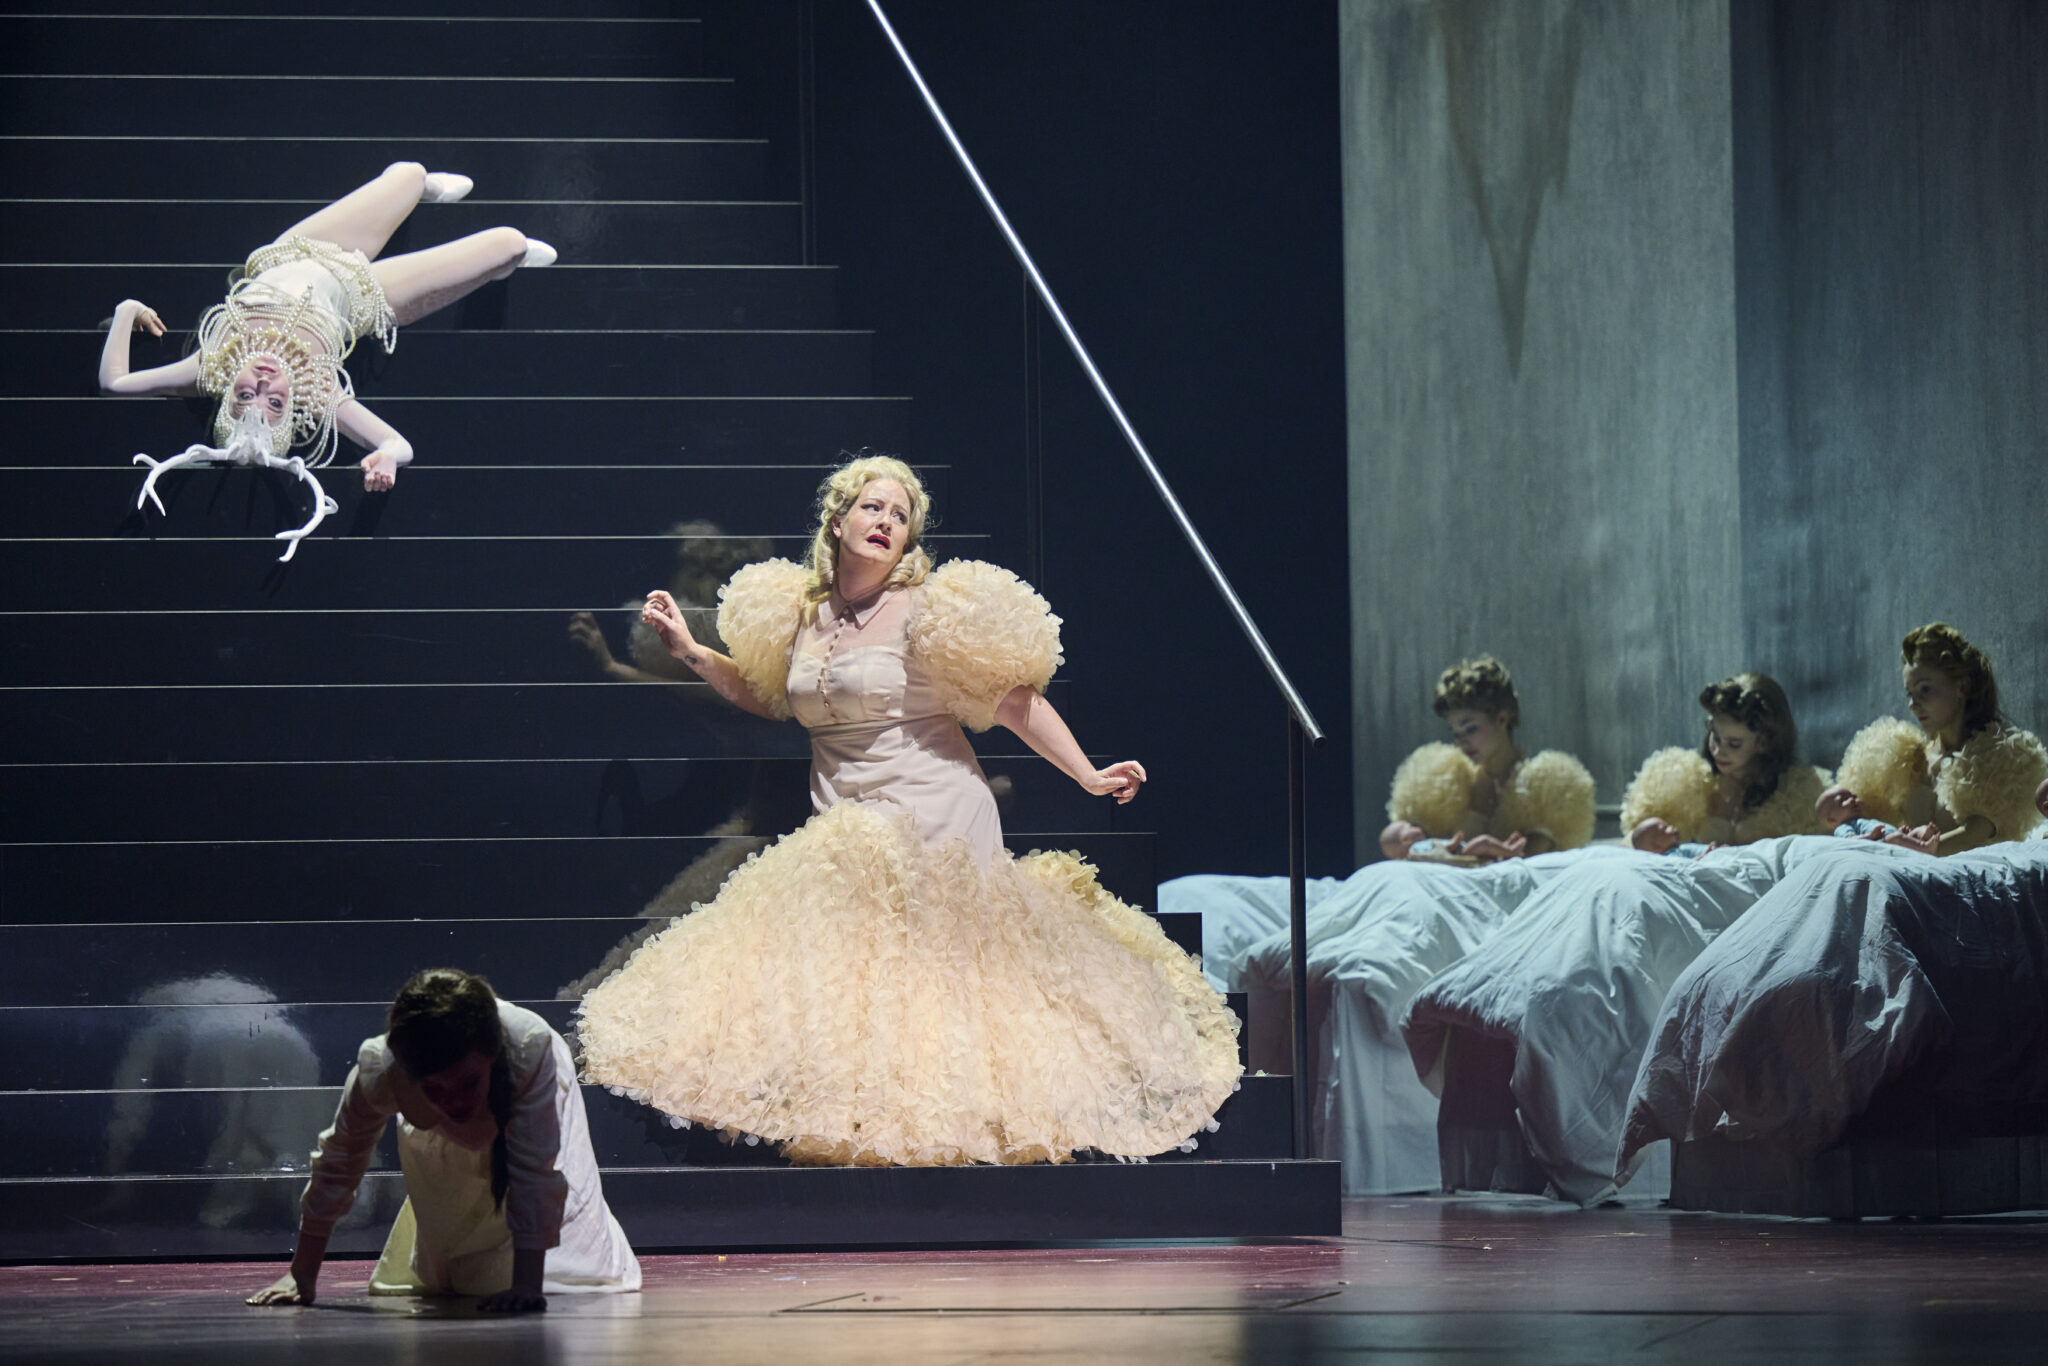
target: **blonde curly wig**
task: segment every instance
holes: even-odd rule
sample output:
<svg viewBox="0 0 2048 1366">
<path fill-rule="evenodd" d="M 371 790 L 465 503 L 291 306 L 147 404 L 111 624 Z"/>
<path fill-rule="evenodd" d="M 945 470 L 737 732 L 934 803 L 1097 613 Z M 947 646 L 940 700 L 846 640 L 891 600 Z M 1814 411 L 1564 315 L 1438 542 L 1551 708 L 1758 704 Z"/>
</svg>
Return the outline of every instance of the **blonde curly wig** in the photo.
<svg viewBox="0 0 2048 1366">
<path fill-rule="evenodd" d="M 930 499 L 915 471 L 906 463 L 892 456 L 864 451 L 854 455 L 826 477 L 819 487 L 817 528 L 803 564 L 808 576 L 805 598 L 814 603 L 829 597 L 835 583 L 839 545 L 833 526 L 851 511 L 867 484 L 876 480 L 893 480 L 907 492 L 911 504 L 907 543 L 902 557 L 886 583 L 890 588 L 920 585 L 932 569 L 932 561 L 920 543 L 930 516 Z"/>
</svg>

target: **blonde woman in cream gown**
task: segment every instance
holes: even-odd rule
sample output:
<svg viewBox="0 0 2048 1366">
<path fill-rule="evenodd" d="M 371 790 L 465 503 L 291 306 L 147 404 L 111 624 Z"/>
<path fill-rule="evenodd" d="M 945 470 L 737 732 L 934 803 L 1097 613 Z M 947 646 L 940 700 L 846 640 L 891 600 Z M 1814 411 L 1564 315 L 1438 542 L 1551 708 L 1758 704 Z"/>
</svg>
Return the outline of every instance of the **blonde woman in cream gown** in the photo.
<svg viewBox="0 0 2048 1366">
<path fill-rule="evenodd" d="M 665 595 L 652 594 L 645 614 L 675 655 L 743 710 L 798 720 L 811 734 L 813 819 L 732 873 L 715 899 L 677 920 L 583 1000 L 579 1033 L 585 1075 L 686 1122 L 776 1142 L 795 1161 L 836 1165 L 1064 1161 L 1080 1150 L 1134 1158 L 1190 1146 L 1237 1084 L 1236 1021 L 1190 959 L 1149 918 L 1108 894 L 1074 854 L 1008 854 L 993 799 L 962 726 L 1004 725 L 1092 793 L 1130 801 L 1145 777 L 1134 761 L 1096 770 L 1041 694 L 1060 658 L 1057 616 L 1013 574 L 985 563 L 955 562 L 935 571 L 917 543 L 930 506 L 913 472 L 898 460 L 867 455 L 838 470 L 821 489 L 819 530 L 806 567 L 775 559 L 740 570 L 722 593 L 718 625 L 730 658 L 698 645 Z"/>
</svg>

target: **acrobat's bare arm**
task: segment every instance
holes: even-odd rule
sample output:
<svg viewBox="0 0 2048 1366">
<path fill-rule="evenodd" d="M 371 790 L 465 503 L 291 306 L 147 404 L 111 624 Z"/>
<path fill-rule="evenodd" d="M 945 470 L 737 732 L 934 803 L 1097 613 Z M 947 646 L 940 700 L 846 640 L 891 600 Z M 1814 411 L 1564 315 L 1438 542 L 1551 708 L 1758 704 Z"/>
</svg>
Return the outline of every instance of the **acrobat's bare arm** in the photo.
<svg viewBox="0 0 2048 1366">
<path fill-rule="evenodd" d="M 128 396 L 189 395 L 198 393 L 199 362 L 196 354 L 166 366 L 135 372 L 130 371 L 130 346 L 134 331 L 146 331 L 161 338 L 167 329 L 154 309 L 130 298 L 117 305 L 102 353 L 98 379 L 103 393 Z"/>
<path fill-rule="evenodd" d="M 392 488 L 398 467 L 411 463 L 413 451 L 408 441 L 392 427 L 357 400 L 350 398 L 340 405 L 336 413 L 336 424 L 341 433 L 369 452 L 361 461 L 366 491 L 383 491 Z"/>
</svg>

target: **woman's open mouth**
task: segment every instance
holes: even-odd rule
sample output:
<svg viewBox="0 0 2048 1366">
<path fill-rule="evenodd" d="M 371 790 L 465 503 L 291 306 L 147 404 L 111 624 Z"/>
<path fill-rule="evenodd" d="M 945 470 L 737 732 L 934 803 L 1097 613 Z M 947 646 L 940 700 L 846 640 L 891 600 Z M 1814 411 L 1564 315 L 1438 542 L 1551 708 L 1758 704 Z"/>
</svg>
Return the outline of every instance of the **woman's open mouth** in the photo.
<svg viewBox="0 0 2048 1366">
<path fill-rule="evenodd" d="M 875 545 L 886 550 L 890 548 L 890 542 L 887 537 L 879 535 L 872 535 L 866 539 L 870 545 Z"/>
</svg>

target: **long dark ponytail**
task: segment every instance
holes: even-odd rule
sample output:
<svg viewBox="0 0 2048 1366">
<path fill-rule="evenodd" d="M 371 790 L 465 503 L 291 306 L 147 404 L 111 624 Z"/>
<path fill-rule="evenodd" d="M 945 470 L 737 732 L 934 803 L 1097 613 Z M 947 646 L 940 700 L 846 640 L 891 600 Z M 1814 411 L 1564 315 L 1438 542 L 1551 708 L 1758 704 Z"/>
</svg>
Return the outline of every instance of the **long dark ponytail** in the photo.
<svg viewBox="0 0 2048 1366">
<path fill-rule="evenodd" d="M 501 1207 L 510 1181 L 506 1132 L 511 1115 L 512 1082 L 497 998 L 486 979 L 452 968 L 432 968 L 417 973 L 404 984 L 393 1001 L 387 1017 L 387 1044 L 402 1066 L 416 1080 L 446 1070 L 474 1051 L 492 1059 L 487 1102 L 498 1128 L 491 1152 L 491 1188 L 495 1203 Z"/>
</svg>

